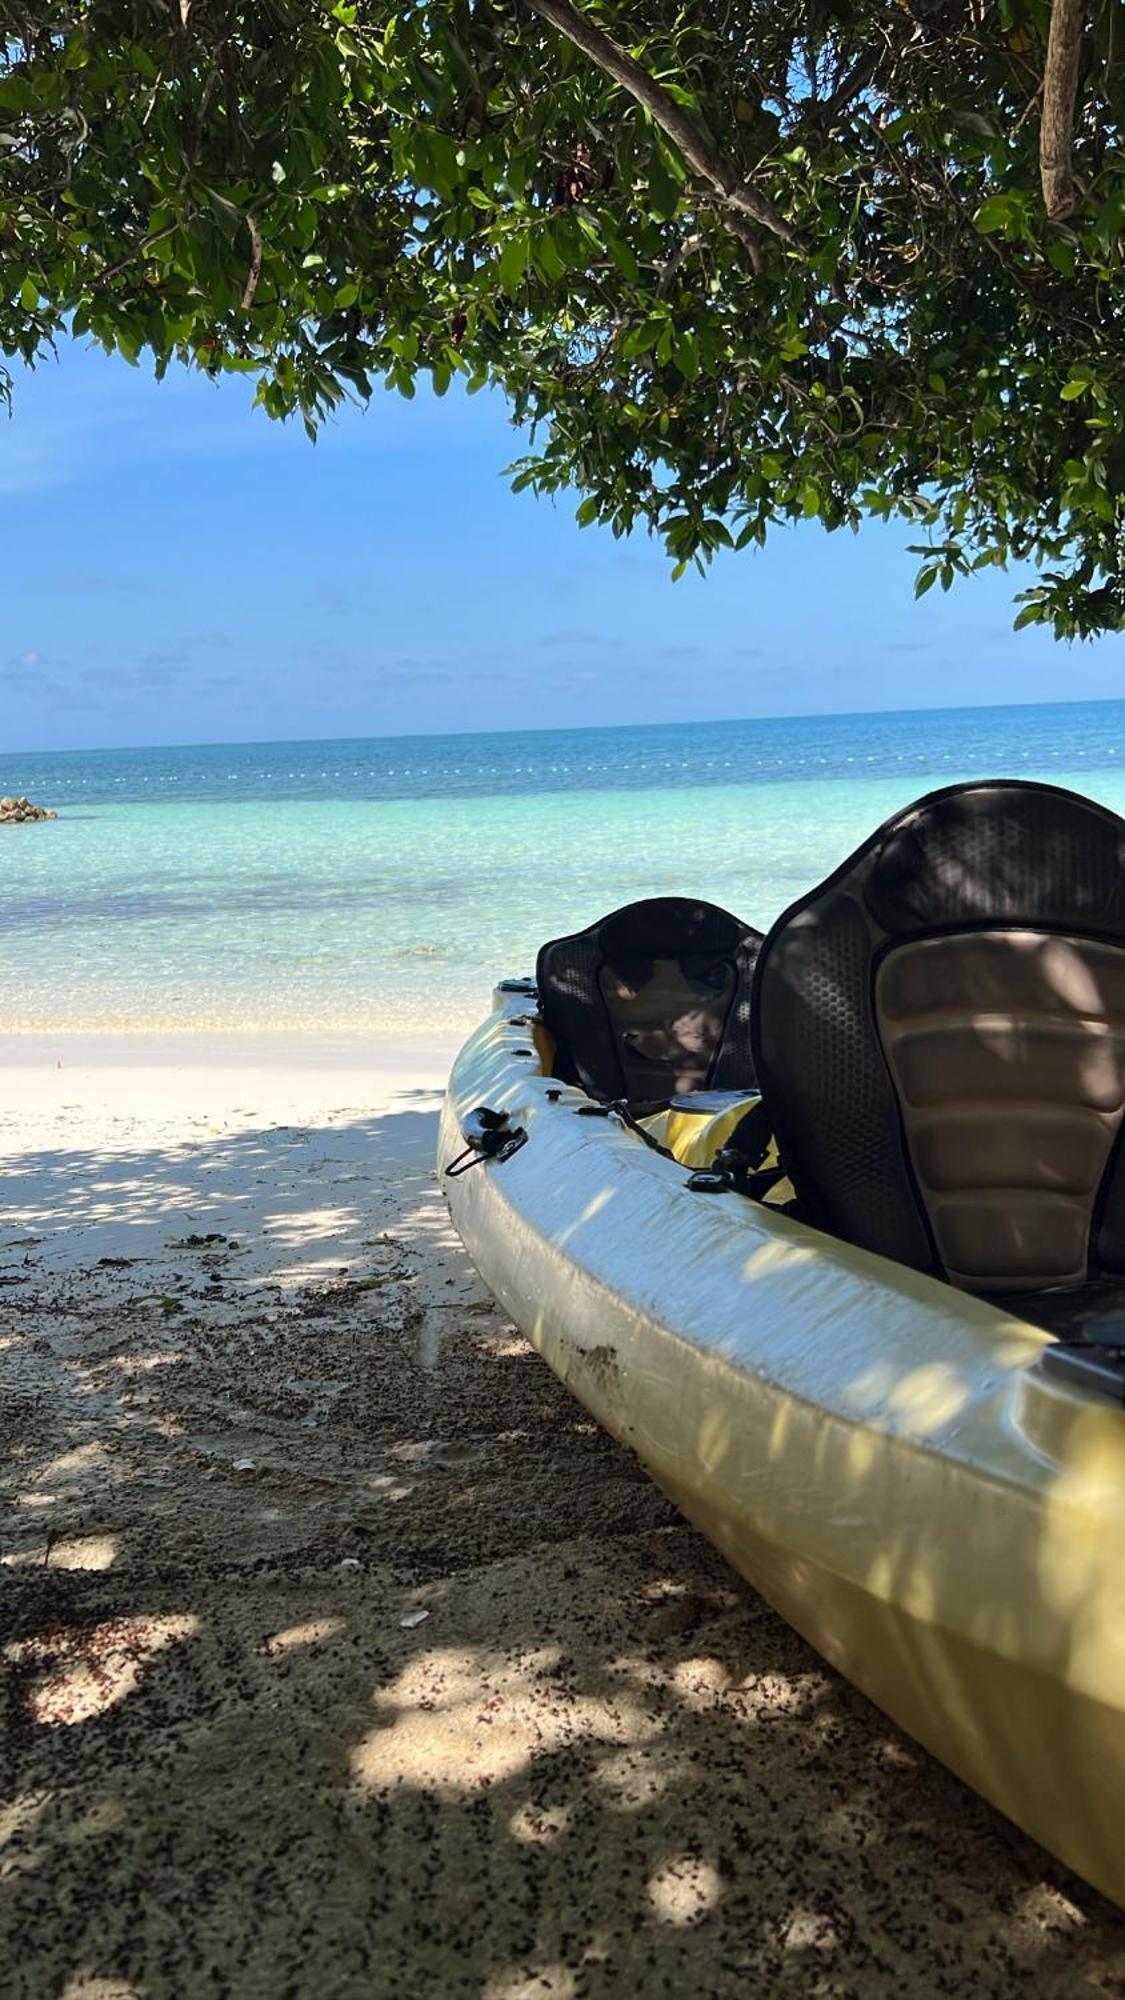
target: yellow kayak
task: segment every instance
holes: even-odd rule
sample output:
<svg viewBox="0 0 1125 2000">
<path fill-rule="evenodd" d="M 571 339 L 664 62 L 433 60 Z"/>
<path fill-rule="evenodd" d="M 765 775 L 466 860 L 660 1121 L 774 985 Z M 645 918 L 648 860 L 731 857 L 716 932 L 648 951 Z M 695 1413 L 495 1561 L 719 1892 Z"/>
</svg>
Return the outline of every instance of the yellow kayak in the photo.
<svg viewBox="0 0 1125 2000">
<path fill-rule="evenodd" d="M 524 991 L 498 991 L 494 1012 L 466 1043 L 449 1080 L 438 1158 L 454 1224 L 488 1287 L 554 1370 L 735 1566 L 822 1654 L 929 1750 L 1101 1891 L 1125 1904 L 1125 1412 L 1106 1396 L 1056 1377 L 1042 1362 L 1052 1337 L 994 1304 L 822 1233 L 760 1202 L 690 1181 L 691 1141 L 665 1126 L 648 1134 L 550 1075 L 550 1048 Z"/>
</svg>

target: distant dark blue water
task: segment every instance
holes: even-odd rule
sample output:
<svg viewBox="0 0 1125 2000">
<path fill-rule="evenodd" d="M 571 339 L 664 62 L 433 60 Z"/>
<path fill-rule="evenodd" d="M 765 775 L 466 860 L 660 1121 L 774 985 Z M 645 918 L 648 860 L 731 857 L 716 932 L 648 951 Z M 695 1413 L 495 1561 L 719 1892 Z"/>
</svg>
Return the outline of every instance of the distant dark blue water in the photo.
<svg viewBox="0 0 1125 2000">
<path fill-rule="evenodd" d="M 5 790 L 50 797 L 56 805 L 120 803 L 495 798 L 542 793 L 682 787 L 904 776 L 986 768 L 1009 774 L 1065 759 L 1069 768 L 1112 769 L 1125 754 L 1125 700 L 1036 706 L 960 709 L 513 733 L 0 755 L 0 780 Z"/>
</svg>

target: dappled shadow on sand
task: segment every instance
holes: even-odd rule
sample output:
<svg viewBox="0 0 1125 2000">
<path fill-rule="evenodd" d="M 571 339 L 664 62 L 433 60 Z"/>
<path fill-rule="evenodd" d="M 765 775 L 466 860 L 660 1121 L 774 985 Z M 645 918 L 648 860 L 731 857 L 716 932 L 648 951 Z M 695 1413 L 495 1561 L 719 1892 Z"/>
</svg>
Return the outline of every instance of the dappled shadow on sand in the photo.
<svg viewBox="0 0 1125 2000">
<path fill-rule="evenodd" d="M 434 1116 L 414 1109 L 307 1129 L 228 1131 L 173 1153 L 66 1149 L 7 1163 L 0 1295 L 4 1476 L 2 1547 L 6 1891 L 0 1927 L 13 1995 L 158 2000 L 175 1995 L 534 1996 L 1125 1993 L 1125 1921 L 914 1747 L 806 1648 L 685 1525 L 626 1453 L 596 1429 L 488 1301 L 453 1241 L 431 1177 Z"/>
</svg>

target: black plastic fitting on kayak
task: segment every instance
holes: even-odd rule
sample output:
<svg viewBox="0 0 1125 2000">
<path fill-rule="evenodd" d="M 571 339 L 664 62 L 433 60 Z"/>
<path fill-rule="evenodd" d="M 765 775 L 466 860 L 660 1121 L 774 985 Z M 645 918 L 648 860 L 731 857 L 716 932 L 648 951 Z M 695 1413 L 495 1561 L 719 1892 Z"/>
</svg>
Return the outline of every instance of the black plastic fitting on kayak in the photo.
<svg viewBox="0 0 1125 2000">
<path fill-rule="evenodd" d="M 714 1193 L 728 1191 L 734 1184 L 732 1175 L 725 1171 L 702 1170 L 691 1173 L 686 1184 L 688 1191 Z"/>
<path fill-rule="evenodd" d="M 526 1143 L 528 1135 L 522 1127 L 512 1127 L 508 1113 L 480 1105 L 461 1122 L 461 1135 L 465 1142 L 465 1149 L 444 1169 L 446 1177 L 457 1177 L 477 1165 L 489 1160 L 501 1162 L 509 1158 Z"/>
<path fill-rule="evenodd" d="M 499 981 L 498 990 L 503 993 L 524 995 L 538 998 L 538 988 L 535 980 L 524 978 L 512 978 Z"/>
</svg>

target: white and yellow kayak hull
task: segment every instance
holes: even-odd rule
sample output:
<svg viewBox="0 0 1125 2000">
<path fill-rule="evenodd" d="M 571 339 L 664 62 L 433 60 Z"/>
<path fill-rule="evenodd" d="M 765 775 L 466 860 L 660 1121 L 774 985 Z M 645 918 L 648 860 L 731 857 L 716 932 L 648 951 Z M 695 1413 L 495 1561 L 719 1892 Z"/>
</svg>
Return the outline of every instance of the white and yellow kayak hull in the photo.
<svg viewBox="0 0 1125 2000">
<path fill-rule="evenodd" d="M 813 1645 L 901 1726 L 1081 1875 L 1125 1905 L 1125 1411 L 1044 1377 L 1037 1361 L 1049 1336 L 978 1299 L 837 1241 L 738 1195 L 690 1192 L 684 1167 L 652 1150 L 616 1119 L 576 1115 L 584 1094 L 547 1076 L 539 1030 L 526 1023 L 527 996 L 498 993 L 495 1012 L 467 1042 L 449 1079 L 438 1166 L 462 1152 L 461 1123 L 480 1104 L 506 1112 L 528 1141 L 502 1163 L 485 1162 L 445 1183 L 454 1223 L 485 1283 L 588 1411 L 632 1449 L 681 1510 Z"/>
</svg>

